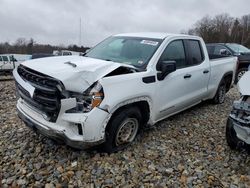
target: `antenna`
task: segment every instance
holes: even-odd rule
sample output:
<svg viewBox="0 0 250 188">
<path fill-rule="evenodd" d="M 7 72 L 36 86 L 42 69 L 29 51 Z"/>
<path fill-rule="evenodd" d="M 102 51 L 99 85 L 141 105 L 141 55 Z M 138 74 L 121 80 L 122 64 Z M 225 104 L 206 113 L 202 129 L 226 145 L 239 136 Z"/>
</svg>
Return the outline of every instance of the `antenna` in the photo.
<svg viewBox="0 0 250 188">
<path fill-rule="evenodd" d="M 80 48 L 82 43 L 81 39 L 82 41 L 81 37 L 82 39 L 81 32 L 81 16 L 80 18 L 80 22 L 79 25 L 80 23 L 79 27 L 80 25 L 79 30 L 80 33 L 79 34 L 79 46 Z"/>
</svg>

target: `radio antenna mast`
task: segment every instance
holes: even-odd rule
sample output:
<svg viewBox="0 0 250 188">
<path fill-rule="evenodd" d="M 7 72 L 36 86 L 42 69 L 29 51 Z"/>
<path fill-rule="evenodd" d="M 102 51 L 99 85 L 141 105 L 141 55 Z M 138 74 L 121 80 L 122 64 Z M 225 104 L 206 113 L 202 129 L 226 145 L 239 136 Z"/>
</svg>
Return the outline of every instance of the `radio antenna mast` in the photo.
<svg viewBox="0 0 250 188">
<path fill-rule="evenodd" d="M 79 29 L 79 33 L 80 31 L 79 36 L 79 47 L 81 47 L 82 43 L 81 39 L 82 41 L 81 31 L 82 33 L 81 29 L 82 31 L 81 24 L 81 16 L 80 18 L 80 22 L 79 25 L 80 23 L 79 27 L 80 25 Z"/>
</svg>

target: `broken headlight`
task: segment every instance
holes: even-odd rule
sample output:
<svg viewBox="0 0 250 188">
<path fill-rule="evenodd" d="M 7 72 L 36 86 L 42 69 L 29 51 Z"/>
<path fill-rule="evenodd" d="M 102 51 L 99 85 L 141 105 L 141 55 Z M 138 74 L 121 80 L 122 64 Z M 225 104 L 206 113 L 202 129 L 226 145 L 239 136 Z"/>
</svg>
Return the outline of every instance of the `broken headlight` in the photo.
<svg viewBox="0 0 250 188">
<path fill-rule="evenodd" d="M 231 113 L 235 118 L 240 118 L 238 119 L 246 120 L 246 118 L 249 122 L 250 120 L 250 97 L 248 96 L 242 96 L 240 100 L 238 101 L 234 101 L 233 105 L 233 109 Z"/>
<path fill-rule="evenodd" d="M 245 102 L 250 105 L 250 96 L 246 96 L 245 98 Z"/>
<path fill-rule="evenodd" d="M 70 97 L 76 98 L 77 103 L 76 107 L 65 112 L 72 113 L 83 112 L 87 112 L 91 111 L 94 107 L 98 107 L 102 101 L 104 97 L 103 89 L 100 83 L 98 82 L 97 82 L 90 87 L 83 93 L 76 93 L 72 92 L 70 93 Z"/>
</svg>

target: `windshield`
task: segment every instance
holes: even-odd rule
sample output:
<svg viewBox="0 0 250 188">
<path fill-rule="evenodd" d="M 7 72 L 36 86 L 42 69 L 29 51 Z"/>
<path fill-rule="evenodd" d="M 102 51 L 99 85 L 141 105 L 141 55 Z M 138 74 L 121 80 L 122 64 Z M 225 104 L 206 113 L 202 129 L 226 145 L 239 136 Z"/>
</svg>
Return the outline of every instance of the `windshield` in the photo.
<svg viewBox="0 0 250 188">
<path fill-rule="evenodd" d="M 250 50 L 244 46 L 243 46 L 239 44 L 226 44 L 229 48 L 235 52 L 244 53 L 250 53 Z"/>
<path fill-rule="evenodd" d="M 163 40 L 159 39 L 139 38 L 135 37 L 110 37 L 99 44 L 89 51 L 85 56 L 93 58 L 116 62 L 121 63 L 132 65 L 136 67 L 141 67 L 146 65 L 153 55 Z"/>
</svg>

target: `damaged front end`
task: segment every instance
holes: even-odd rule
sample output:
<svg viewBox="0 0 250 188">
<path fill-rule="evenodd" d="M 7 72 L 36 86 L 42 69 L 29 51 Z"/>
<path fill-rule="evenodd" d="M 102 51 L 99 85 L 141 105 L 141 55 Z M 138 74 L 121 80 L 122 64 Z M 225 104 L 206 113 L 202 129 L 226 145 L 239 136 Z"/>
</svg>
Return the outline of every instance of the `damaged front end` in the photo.
<svg viewBox="0 0 250 188">
<path fill-rule="evenodd" d="M 250 96 L 243 96 L 239 101 L 235 101 L 233 105 L 233 109 L 231 113 L 230 114 L 230 118 L 232 119 L 233 123 L 233 127 L 236 133 L 237 138 L 246 143 L 246 144 L 250 144 Z"/>
<path fill-rule="evenodd" d="M 66 111 L 66 113 L 85 113 L 89 112 L 94 108 L 99 106 L 102 101 L 104 97 L 104 94 L 103 89 L 100 83 L 99 82 L 95 82 L 97 83 L 92 84 L 87 90 L 82 93 L 67 91 L 63 91 L 63 95 L 67 98 L 74 98 L 76 99 L 76 103 L 77 105 L 73 108 L 69 110 Z"/>
<path fill-rule="evenodd" d="M 238 101 L 234 101 L 233 106 L 233 108 L 230 114 L 227 122 L 226 131 L 226 137 L 228 145 L 233 149 L 241 148 L 239 147 L 246 145 L 248 149 L 250 145 L 250 89 L 249 85 L 250 77 L 250 71 L 248 71 L 240 80 L 238 84 L 238 89 L 241 95 L 241 97 Z"/>
</svg>

